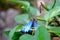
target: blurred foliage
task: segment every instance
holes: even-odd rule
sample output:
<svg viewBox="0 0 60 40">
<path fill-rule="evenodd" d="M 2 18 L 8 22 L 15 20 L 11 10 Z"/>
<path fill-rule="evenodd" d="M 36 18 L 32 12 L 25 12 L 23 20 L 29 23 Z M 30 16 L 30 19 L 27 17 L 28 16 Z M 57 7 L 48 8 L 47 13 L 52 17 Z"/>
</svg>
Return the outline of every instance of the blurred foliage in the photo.
<svg viewBox="0 0 60 40">
<path fill-rule="evenodd" d="M 35 35 L 34 36 L 28 35 L 26 34 L 20 37 L 20 40 L 50 40 L 50 36 L 48 35 L 48 31 L 47 30 L 44 26 L 40 26 L 36 31 Z"/>
<path fill-rule="evenodd" d="M 8 35 L 8 40 L 51 40 L 51 36 L 50 36 L 51 34 L 50 33 L 53 33 L 60 37 L 60 20 L 59 19 L 60 19 L 59 15 L 60 16 L 60 0 L 54 0 L 54 2 L 52 2 L 51 4 L 47 6 L 49 8 L 49 10 L 47 10 L 47 13 L 45 14 L 44 18 L 40 18 L 39 16 L 40 16 L 40 11 L 34 7 L 31 6 L 31 4 L 30 4 L 31 3 L 30 0 L 17 0 L 17 1 L 16 0 L 8 0 L 6 2 L 9 2 L 9 3 L 15 3 L 21 6 L 21 9 L 23 9 L 24 12 L 25 12 L 19 15 L 18 15 L 15 17 L 15 20 L 19 24 L 13 28 L 9 33 L 8 33 L 8 30 L 6 34 L 10 34 Z M 37 23 L 38 23 L 39 27 L 35 32 L 35 35 L 30 35 L 30 34 L 23 34 L 20 32 L 24 26 L 25 24 L 29 23 L 30 21 L 33 20 L 34 17 L 37 19 Z M 45 5 L 43 5 L 46 10 L 46 6 Z M 54 25 L 57 24 L 57 26 Z M 3 0 L 2 1 L 3 2 Z M 55 19 L 53 20 L 53 19 Z M 29 2 L 30 2 L 30 3 Z M 57 17 L 58 17 L 58 18 Z M 52 26 L 53 25 L 53 26 Z"/>
</svg>

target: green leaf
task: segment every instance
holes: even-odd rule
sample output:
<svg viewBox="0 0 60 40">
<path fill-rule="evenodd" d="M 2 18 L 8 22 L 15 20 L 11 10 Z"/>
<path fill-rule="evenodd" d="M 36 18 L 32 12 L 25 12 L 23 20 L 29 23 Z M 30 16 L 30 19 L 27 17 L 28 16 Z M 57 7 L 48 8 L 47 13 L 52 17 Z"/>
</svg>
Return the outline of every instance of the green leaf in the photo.
<svg viewBox="0 0 60 40">
<path fill-rule="evenodd" d="M 60 15 L 60 7 L 55 7 L 55 8 L 47 12 L 45 16 L 44 17 L 45 20 L 48 21 L 49 21 L 54 17 L 58 15 Z"/>
<path fill-rule="evenodd" d="M 30 7 L 28 11 L 29 13 L 35 16 L 40 16 L 40 11 L 37 9 L 33 7 Z"/>
<path fill-rule="evenodd" d="M 15 20 L 17 23 L 24 24 L 29 22 L 29 18 L 28 14 L 20 14 L 22 15 L 17 15 L 15 18 Z"/>
<path fill-rule="evenodd" d="M 17 29 L 18 28 L 23 26 L 18 25 L 16 26 L 14 26 L 16 27 L 12 29 L 9 34 L 8 40 L 12 40 L 12 38 Z"/>
<path fill-rule="evenodd" d="M 14 3 L 24 6 L 26 8 L 28 8 L 30 5 L 31 4 L 27 1 L 23 1 L 17 0 L 8 0 L 6 1 Z"/>
<path fill-rule="evenodd" d="M 48 6 L 50 9 L 54 6 L 54 8 L 58 6 L 60 6 L 60 0 L 55 0 L 51 2 Z M 54 5 L 53 6 L 53 4 L 54 4 Z"/>
<path fill-rule="evenodd" d="M 56 0 L 56 4 L 55 7 L 58 6 L 60 6 L 60 0 Z"/>
<path fill-rule="evenodd" d="M 27 1 L 18 1 L 17 4 L 19 4 L 25 7 L 26 8 L 30 7 L 30 3 Z"/>
<path fill-rule="evenodd" d="M 54 3 L 53 0 L 51 3 L 47 5 L 49 9 L 51 9 Z"/>
<path fill-rule="evenodd" d="M 19 40 L 51 40 L 47 30 L 45 27 L 46 26 L 40 26 L 36 31 L 34 36 L 33 36 L 26 34 L 22 36 L 21 36 Z"/>
<path fill-rule="evenodd" d="M 59 36 L 60 38 L 60 27 L 51 27 L 50 29 L 49 27 L 49 32 L 53 33 Z"/>
<path fill-rule="evenodd" d="M 12 40 L 19 40 L 19 37 L 22 35 L 21 32 L 15 32 L 13 36 Z"/>
<path fill-rule="evenodd" d="M 32 36 L 28 34 L 23 34 L 25 35 L 21 36 L 19 40 L 33 40 L 31 38 Z"/>
<path fill-rule="evenodd" d="M 39 32 L 38 39 L 36 40 L 51 40 L 49 35 L 48 31 L 45 26 L 40 26 L 40 28 L 38 28 L 38 34 Z"/>
<path fill-rule="evenodd" d="M 52 8 L 56 7 L 57 0 L 53 0 L 52 3 L 51 1 L 49 5 L 48 3 L 48 7 L 51 9 L 54 9 Z"/>
<path fill-rule="evenodd" d="M 37 21 L 38 25 L 44 25 L 45 26 L 46 25 L 46 21 L 41 21 L 39 20 Z"/>
</svg>

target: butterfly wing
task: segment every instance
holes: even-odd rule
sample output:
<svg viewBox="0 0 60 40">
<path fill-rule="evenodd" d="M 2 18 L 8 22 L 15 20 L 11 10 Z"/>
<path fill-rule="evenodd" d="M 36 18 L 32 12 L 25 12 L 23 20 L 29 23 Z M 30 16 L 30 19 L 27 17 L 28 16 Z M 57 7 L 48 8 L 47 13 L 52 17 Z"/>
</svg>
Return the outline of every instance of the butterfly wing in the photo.
<svg viewBox="0 0 60 40">
<path fill-rule="evenodd" d="M 32 23 L 32 21 L 30 22 L 23 27 L 22 32 L 26 32 L 25 33 L 29 31 L 31 27 Z"/>
<path fill-rule="evenodd" d="M 35 20 L 34 22 L 34 28 L 37 29 L 38 28 L 38 24 Z"/>
</svg>

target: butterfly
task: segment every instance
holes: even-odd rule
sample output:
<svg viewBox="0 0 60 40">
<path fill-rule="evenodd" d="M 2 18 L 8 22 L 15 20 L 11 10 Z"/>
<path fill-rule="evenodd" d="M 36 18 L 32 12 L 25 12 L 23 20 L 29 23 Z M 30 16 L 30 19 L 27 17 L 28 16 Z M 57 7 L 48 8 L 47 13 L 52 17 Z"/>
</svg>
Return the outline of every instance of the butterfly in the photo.
<svg viewBox="0 0 60 40">
<path fill-rule="evenodd" d="M 31 34 L 33 31 L 34 28 L 36 30 L 38 27 L 38 25 L 36 21 L 34 20 L 32 21 L 31 21 L 24 26 L 21 31 L 22 33 L 26 33 Z"/>
</svg>

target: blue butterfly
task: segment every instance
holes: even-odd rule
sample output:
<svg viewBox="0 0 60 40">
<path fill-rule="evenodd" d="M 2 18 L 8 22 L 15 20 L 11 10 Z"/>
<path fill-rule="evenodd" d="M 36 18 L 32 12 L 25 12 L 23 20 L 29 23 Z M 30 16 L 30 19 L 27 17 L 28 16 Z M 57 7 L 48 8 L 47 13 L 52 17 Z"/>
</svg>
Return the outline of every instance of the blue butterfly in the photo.
<svg viewBox="0 0 60 40">
<path fill-rule="evenodd" d="M 36 30 L 38 27 L 38 25 L 36 21 L 34 20 L 30 22 L 23 27 L 21 31 L 24 33 L 32 33 L 32 30 L 30 29 L 34 28 Z"/>
</svg>

